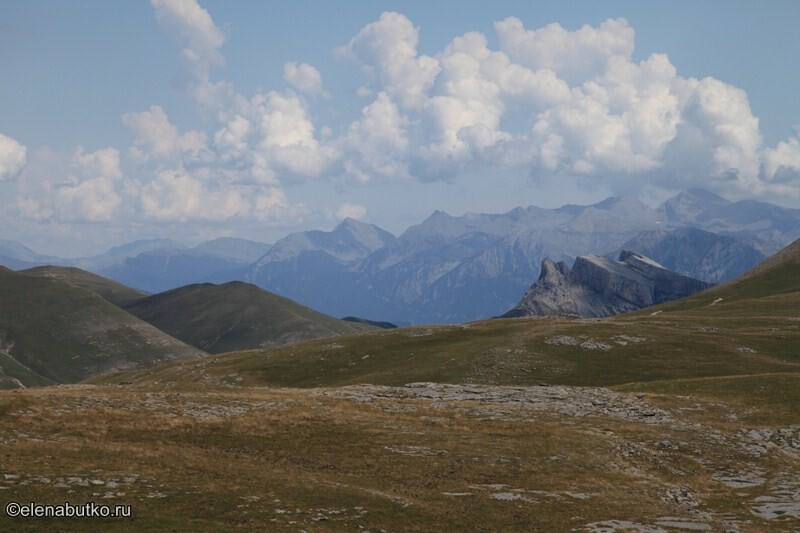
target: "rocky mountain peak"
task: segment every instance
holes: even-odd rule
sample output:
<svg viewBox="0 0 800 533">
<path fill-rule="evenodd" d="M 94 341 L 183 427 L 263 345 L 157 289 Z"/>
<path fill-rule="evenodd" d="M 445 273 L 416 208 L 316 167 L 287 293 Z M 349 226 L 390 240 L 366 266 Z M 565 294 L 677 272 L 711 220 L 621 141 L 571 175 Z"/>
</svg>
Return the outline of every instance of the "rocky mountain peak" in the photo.
<svg viewBox="0 0 800 533">
<path fill-rule="evenodd" d="M 543 259 L 539 279 L 530 287 L 517 306 L 502 316 L 509 317 L 533 315 L 538 316 L 573 315 L 588 317 L 603 317 L 631 311 L 690 295 L 711 286 L 705 282 L 669 271 L 655 261 L 636 251 L 622 251 L 617 261 L 598 255 L 579 256 L 570 270 L 565 263 L 555 263 L 549 259 Z"/>
<path fill-rule="evenodd" d="M 564 262 L 560 262 L 556 263 L 549 258 L 546 258 L 542 261 L 539 282 L 550 282 L 559 280 L 562 278 L 566 278 L 569 274 L 569 266 Z"/>
<path fill-rule="evenodd" d="M 331 236 L 341 240 L 348 240 L 372 251 L 376 250 L 394 241 L 395 239 L 394 235 L 372 224 L 368 224 L 348 217 L 338 224 L 331 233 Z"/>
<path fill-rule="evenodd" d="M 269 263 L 293 261 L 306 252 L 319 252 L 337 262 L 342 263 L 348 263 L 360 260 L 377 250 L 386 246 L 395 240 L 394 235 L 374 225 L 361 222 L 351 218 L 346 218 L 331 231 L 321 231 L 317 230 L 293 233 L 275 243 L 270 249 L 254 266 L 257 269 Z"/>
<path fill-rule="evenodd" d="M 668 220 L 684 223 L 685 222 L 692 222 L 696 220 L 698 216 L 710 209 L 720 208 L 730 204 L 730 202 L 717 195 L 705 190 L 696 188 L 683 191 L 665 201 L 660 208 L 665 214 Z"/>
</svg>

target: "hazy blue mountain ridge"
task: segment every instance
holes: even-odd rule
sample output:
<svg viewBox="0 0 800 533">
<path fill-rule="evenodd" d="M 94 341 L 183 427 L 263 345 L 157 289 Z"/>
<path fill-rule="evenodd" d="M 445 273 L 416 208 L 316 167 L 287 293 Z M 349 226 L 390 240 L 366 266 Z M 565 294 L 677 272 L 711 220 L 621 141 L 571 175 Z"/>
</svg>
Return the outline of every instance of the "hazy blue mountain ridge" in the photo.
<svg viewBox="0 0 800 533">
<path fill-rule="evenodd" d="M 457 217 L 438 210 L 397 237 L 376 226 L 347 218 L 331 231 L 308 231 L 291 234 L 272 245 L 223 238 L 189 248 L 167 240 L 140 241 L 111 250 L 102 256 L 81 261 L 85 268 L 150 293 L 198 282 L 247 281 L 331 316 L 356 316 L 402 324 L 467 321 L 494 316 L 512 307 L 538 275 L 544 258 L 571 265 L 577 256 L 589 254 L 616 254 L 623 248 L 639 251 L 679 273 L 715 282 L 733 277 L 800 236 L 800 211 L 754 201 L 731 202 L 707 191 L 693 189 L 679 193 L 655 208 L 634 198 L 612 197 L 592 205 L 565 205 L 559 208 L 519 207 L 500 214 L 468 213 Z"/>
</svg>

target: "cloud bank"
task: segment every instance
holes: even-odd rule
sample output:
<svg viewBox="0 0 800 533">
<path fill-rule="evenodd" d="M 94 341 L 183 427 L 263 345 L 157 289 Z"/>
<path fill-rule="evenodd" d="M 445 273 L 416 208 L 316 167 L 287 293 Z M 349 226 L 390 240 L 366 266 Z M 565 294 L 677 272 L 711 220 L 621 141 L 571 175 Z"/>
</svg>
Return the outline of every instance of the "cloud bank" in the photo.
<svg viewBox="0 0 800 533">
<path fill-rule="evenodd" d="M 610 19 L 597 26 L 568 30 L 555 23 L 534 30 L 513 16 L 494 23 L 498 48 L 490 49 L 486 35 L 474 31 L 453 38 L 442 50 L 429 56 L 418 51 L 420 29 L 402 13 L 386 12 L 333 52 L 339 68 L 354 68 L 363 77 L 356 95 L 335 95 L 326 90 L 322 72 L 310 64 L 290 61 L 282 67 L 286 87 L 244 95 L 231 82 L 213 77 L 226 65 L 222 50 L 227 36 L 195 0 L 150 0 L 160 29 L 176 43 L 191 76 L 186 91 L 207 123 L 206 131 L 180 131 L 160 105 L 123 114 L 121 120 L 133 135 L 130 147 L 108 148 L 89 153 L 76 149 L 68 177 L 44 182 L 44 195 L 20 200 L 21 214 L 36 219 L 106 221 L 121 213 L 155 222 L 254 220 L 289 224 L 308 213 L 306 206 L 289 202 L 287 190 L 298 183 L 328 181 L 355 187 L 395 180 L 416 181 L 457 180 L 466 169 L 486 169 L 487 181 L 500 169 L 549 182 L 590 182 L 618 192 L 654 187 L 668 190 L 696 186 L 735 196 L 800 198 L 800 139 L 793 137 L 766 147 L 744 90 L 713 78 L 682 78 L 666 54 L 656 53 L 634 62 L 635 30 L 623 19 Z M 26 147 L 0 134 L 0 180 L 17 176 L 26 162 Z M 336 108 L 340 99 L 362 98 L 360 113 L 333 127 L 320 121 L 321 111 Z M 335 215 L 362 218 L 367 211 L 363 206 L 343 203 Z"/>
</svg>

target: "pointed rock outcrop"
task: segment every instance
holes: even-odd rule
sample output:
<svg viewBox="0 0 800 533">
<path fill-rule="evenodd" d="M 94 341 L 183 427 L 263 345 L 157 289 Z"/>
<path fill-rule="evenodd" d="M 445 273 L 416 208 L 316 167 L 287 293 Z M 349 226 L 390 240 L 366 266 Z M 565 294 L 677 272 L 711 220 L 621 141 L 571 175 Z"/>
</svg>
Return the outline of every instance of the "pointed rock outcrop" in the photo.
<svg viewBox="0 0 800 533">
<path fill-rule="evenodd" d="M 617 261 L 598 255 L 579 256 L 571 269 L 563 262 L 555 263 L 549 259 L 543 260 L 539 279 L 530 287 L 517 306 L 506 313 L 502 317 L 575 315 L 585 317 L 603 317 L 631 311 L 687 296 L 708 288 L 711 284 L 670 271 L 648 257 L 633 251 L 622 251 Z"/>
</svg>

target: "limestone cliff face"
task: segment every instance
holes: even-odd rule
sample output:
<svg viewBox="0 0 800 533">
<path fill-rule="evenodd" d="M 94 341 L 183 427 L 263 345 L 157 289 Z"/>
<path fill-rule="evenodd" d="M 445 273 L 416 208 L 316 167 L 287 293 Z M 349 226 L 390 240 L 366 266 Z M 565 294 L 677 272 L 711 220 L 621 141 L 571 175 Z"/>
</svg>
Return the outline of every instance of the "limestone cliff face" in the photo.
<svg viewBox="0 0 800 533">
<path fill-rule="evenodd" d="M 618 261 L 596 255 L 578 256 L 571 270 L 565 263 L 555 263 L 548 259 L 543 260 L 539 280 L 529 288 L 518 305 L 503 315 L 503 317 L 572 315 L 587 317 L 603 317 L 631 311 L 683 297 L 708 288 L 711 284 L 670 271 L 654 261 L 636 252 L 622 251 Z"/>
</svg>

